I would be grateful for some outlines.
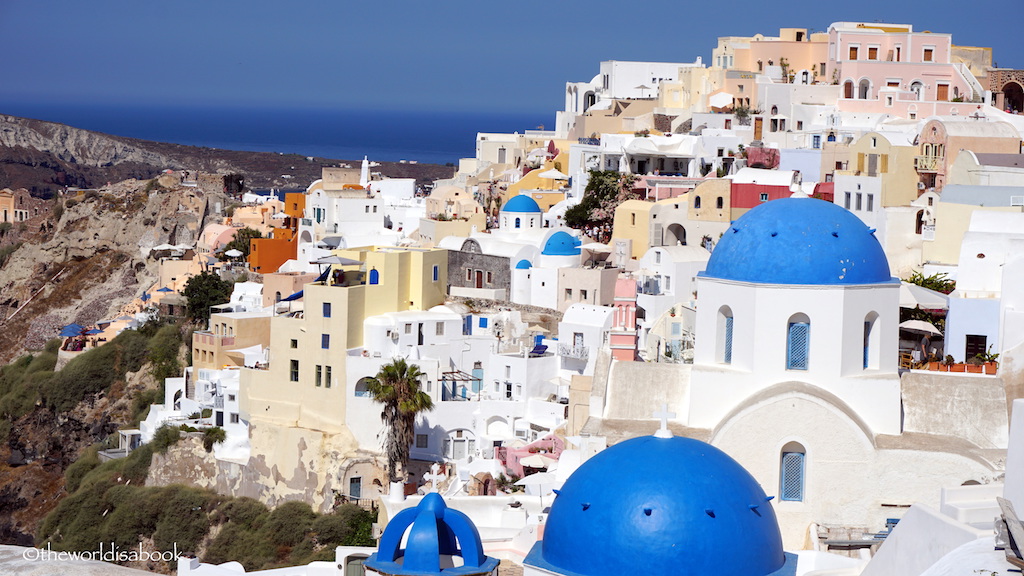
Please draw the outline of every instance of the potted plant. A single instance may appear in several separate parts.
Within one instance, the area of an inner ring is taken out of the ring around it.
[[[940,367],[940,371],[948,372],[951,368],[955,361],[952,355],[946,355]]]
[[[950,372],[966,372],[966,364],[962,363],[953,363],[950,367]]]
[[[980,358],[980,354],[976,355],[976,356],[969,359],[966,364],[967,372],[970,373],[982,373],[983,367],[984,362]]]
[[[940,364],[938,357],[933,354],[931,354],[928,359],[927,364],[927,370],[932,371],[938,371]]]
[[[977,354],[976,357],[983,365],[984,373],[991,375],[996,373],[998,368],[998,364],[997,360],[1000,355],[999,353],[992,354],[992,347],[991,344],[986,352]]]

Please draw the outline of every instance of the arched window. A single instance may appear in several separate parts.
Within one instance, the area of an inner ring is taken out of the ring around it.
[[[717,199],[716,204],[716,208],[719,209],[723,209],[724,205],[724,198],[720,196]]]
[[[791,370],[807,370],[809,362],[809,343],[810,323],[808,317],[804,314],[795,314],[789,320],[787,330],[787,348],[786,369]]]
[[[514,227],[515,229],[519,229],[521,226],[521,219],[518,217],[516,217],[514,223]]]
[[[806,451],[802,445],[796,442],[789,442],[782,448],[780,462],[780,500],[787,501],[804,501],[805,483],[805,465]]]
[[[718,318],[718,351],[717,355],[718,359],[721,363],[728,364],[732,364],[734,330],[734,320],[732,310],[727,306],[720,307]]]
[[[861,80],[859,84],[858,95],[858,99],[870,99],[870,93],[871,85],[870,80],[865,78]]]
[[[778,113],[778,107],[777,105],[773,105],[771,108],[771,115],[777,115]]]
[[[280,302],[282,297],[282,295],[280,291],[276,291],[278,292],[275,292],[275,302]]]
[[[880,331],[877,326],[879,315],[873,311],[866,315],[864,322],[863,347],[863,367],[865,370],[870,369],[877,369],[879,365],[880,335]]]
[[[701,200],[700,196],[696,196],[694,200],[694,208],[696,209],[700,209],[701,207]]]
[[[916,216],[915,233],[919,235],[922,234],[924,223],[924,210],[919,210]]]
[[[371,269],[369,273],[369,284],[374,285],[379,284],[379,272],[375,269]]]

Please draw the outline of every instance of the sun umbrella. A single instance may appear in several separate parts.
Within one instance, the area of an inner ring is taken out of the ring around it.
[[[932,334],[942,336],[942,332],[937,329],[934,325],[928,322],[920,320],[908,320],[899,324],[899,328],[909,332],[925,334]]]
[[[175,245],[165,244],[167,243],[159,245],[153,247],[152,250],[155,251],[167,251],[176,249]]]
[[[532,454],[520,459],[519,463],[525,467],[534,468],[546,468],[558,460],[539,454]]]
[[[559,180],[567,180],[569,176],[554,168],[553,168],[539,174],[537,175],[541,178]]]
[[[236,258],[242,256],[243,254],[242,252],[236,249],[227,250],[224,254],[228,257],[232,258]]]
[[[103,331],[95,328],[91,329],[84,332],[85,335],[93,335],[101,333]]]
[[[157,290],[157,292],[173,292],[174,290],[164,286]]]
[[[77,324],[73,323],[63,327],[59,335],[62,337],[68,337],[79,336],[85,331],[85,327]]]
[[[943,293],[906,282],[902,282],[900,287],[899,304],[900,308],[915,308],[919,307],[928,310],[947,310],[949,297]]]
[[[362,261],[336,256],[328,256],[316,260],[315,263],[320,264],[327,264],[348,266],[349,265],[361,265]]]

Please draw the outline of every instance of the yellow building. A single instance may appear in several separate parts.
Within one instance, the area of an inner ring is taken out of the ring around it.
[[[19,190],[17,194],[12,189],[4,189],[0,191],[0,223],[10,223],[23,222],[31,217],[30,211],[24,206],[24,197],[28,196],[27,190]]]
[[[240,353],[230,351],[257,345],[267,347],[270,343],[270,315],[263,312],[231,312],[211,314],[208,330],[194,332],[192,338],[192,365],[197,369],[219,369],[229,366],[242,366],[244,358]]]
[[[334,266],[326,282],[305,284],[301,301],[278,306],[292,306],[290,311],[273,316],[270,323],[270,358],[265,370],[243,369],[240,406],[252,423],[311,430],[329,434],[347,434],[345,411],[346,400],[345,391],[346,358],[349,349],[362,346],[363,340],[363,324],[366,317],[403,310],[426,310],[445,301],[447,274],[447,251],[412,248],[366,247],[357,249],[334,251],[335,256],[358,261],[360,265]]]
[[[881,205],[884,207],[907,206],[919,197],[918,178],[914,168],[918,148],[913,144],[912,137],[901,133],[887,134],[869,132],[849,145],[848,159],[845,170],[835,170],[834,174],[876,177],[880,178]]]
[[[631,247],[629,255],[630,259],[638,259],[646,252],[650,245],[651,227],[651,220],[650,215],[655,203],[639,200],[628,200],[623,202],[616,208],[613,218],[613,227],[611,241],[613,245],[618,241],[628,241]]]

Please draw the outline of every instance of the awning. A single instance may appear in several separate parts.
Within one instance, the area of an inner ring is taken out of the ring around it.
[[[303,297],[303,290],[301,290],[279,301],[283,302],[288,302],[300,299]]]

